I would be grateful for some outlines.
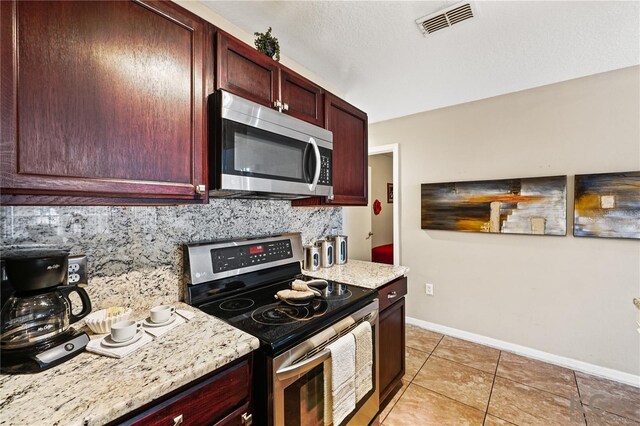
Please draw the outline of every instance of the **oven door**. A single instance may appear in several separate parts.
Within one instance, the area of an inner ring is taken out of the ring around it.
[[[325,426],[325,373],[324,363],[330,359],[330,351],[324,347],[337,337],[352,330],[362,321],[369,321],[372,326],[373,348],[373,389],[357,403],[355,411],[348,416],[342,424],[359,425],[368,424],[377,414],[379,406],[378,371],[378,301],[376,300],[360,310],[277,357],[273,361],[273,420],[271,424],[281,426]]]
[[[331,194],[332,133],[324,129],[314,126],[265,107],[254,104],[249,108],[248,101],[223,92],[220,127],[221,171],[220,190],[293,194],[305,196]]]

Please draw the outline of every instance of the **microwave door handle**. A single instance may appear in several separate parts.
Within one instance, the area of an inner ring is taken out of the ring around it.
[[[330,349],[326,348],[314,356],[299,363],[282,368],[276,371],[276,375],[277,379],[283,381],[295,376],[297,376],[311,370],[318,365],[327,360],[331,357]]]
[[[309,143],[313,146],[316,159],[315,171],[313,180],[309,187],[310,191],[315,191],[319,179],[321,168],[321,158],[319,149],[315,140],[312,136],[309,139]]]

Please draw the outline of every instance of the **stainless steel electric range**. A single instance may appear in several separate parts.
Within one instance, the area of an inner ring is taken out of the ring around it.
[[[331,354],[326,347],[364,321],[369,321],[372,326],[374,343],[373,388],[359,403],[343,424],[366,425],[376,416],[379,403],[378,376],[378,303],[376,291],[329,281],[321,296],[302,306],[292,306],[276,299],[275,295],[279,290],[288,289],[294,279],[310,280],[301,274],[302,244],[299,232],[258,238],[189,244],[185,245],[186,302],[258,338],[262,347],[254,354],[253,417],[255,424],[285,426],[313,425],[324,426],[324,406],[327,399],[324,394],[325,361],[330,360]]]

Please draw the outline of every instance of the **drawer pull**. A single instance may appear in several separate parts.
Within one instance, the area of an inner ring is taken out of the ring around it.
[[[173,426],[178,426],[183,424],[183,415],[181,414],[179,415],[172,420],[174,421]]]
[[[252,424],[252,414],[247,413],[243,413],[241,417],[243,426],[251,426]]]
[[[388,300],[389,299],[393,299],[397,297],[397,291],[393,291],[391,292],[387,295]]]

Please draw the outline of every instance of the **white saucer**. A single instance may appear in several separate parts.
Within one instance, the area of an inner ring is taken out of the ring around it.
[[[117,342],[113,341],[110,335],[105,336],[101,342],[102,345],[109,347],[120,347],[127,346],[136,342],[141,339],[144,334],[143,330],[138,330],[135,336],[127,341],[121,342]]]
[[[153,327],[160,327],[168,325],[172,323],[176,320],[176,315],[175,313],[171,315],[171,316],[167,321],[160,323],[155,323],[151,321],[149,317],[143,320],[142,322],[144,326]]]

